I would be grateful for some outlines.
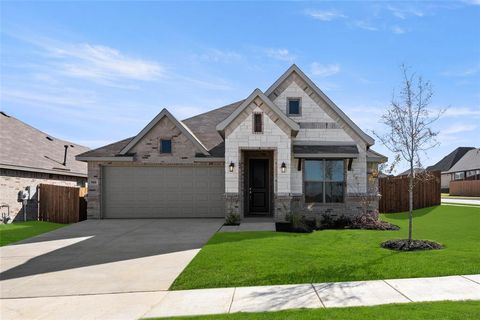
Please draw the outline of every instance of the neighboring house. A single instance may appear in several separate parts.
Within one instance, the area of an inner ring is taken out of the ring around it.
[[[417,167],[417,168],[412,169],[414,170],[414,177],[417,174],[421,173],[425,171],[425,169]],[[410,169],[408,169],[404,171],[397,175],[398,176],[406,176],[404,175],[409,176],[410,174]]]
[[[480,148],[475,148],[470,150],[452,167],[444,174],[451,175],[450,188],[452,188],[451,183],[459,181],[465,181],[480,180]],[[475,187],[470,187],[469,190],[462,190],[462,188],[454,191],[455,195],[459,195],[480,196],[479,182],[477,181]]]
[[[7,204],[10,210],[10,217],[23,220],[23,203],[18,201],[18,192],[23,191],[28,194],[27,209],[27,219],[36,219],[38,214],[37,187],[40,183],[68,186],[84,186],[87,180],[87,167],[85,163],[76,160],[75,156],[88,150],[88,148],[66,141],[60,140],[40,131],[5,113],[0,111],[0,207],[0,213],[7,214]]]
[[[293,64],[266,92],[256,89],[244,100],[180,121],[164,108],[142,131],[135,136],[79,155],[76,159],[88,162],[89,183],[88,206],[88,218],[221,217],[234,213],[242,216],[274,216],[276,220],[284,220],[287,213],[299,207],[316,214],[351,215],[359,212],[368,190],[369,175],[376,176],[377,164],[386,161],[385,157],[369,149],[375,141],[364,132],[309,79],[297,66]],[[378,194],[371,194],[374,207],[378,205]]]
[[[435,164],[426,168],[427,171],[441,171],[441,191],[445,193],[449,193],[449,183],[452,179],[452,174],[447,172],[467,153],[475,147],[458,147],[453,151],[439,161]]]

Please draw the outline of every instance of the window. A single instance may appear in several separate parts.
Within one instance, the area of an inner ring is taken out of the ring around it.
[[[334,203],[343,202],[344,190],[344,160],[305,160],[304,169],[304,180],[305,202],[310,203]]]
[[[289,98],[288,101],[288,115],[300,115],[300,99],[298,98]]]
[[[164,140],[162,139],[160,143],[160,153],[171,153],[172,151],[172,144],[171,140]]]
[[[262,113],[254,113],[254,119],[253,117],[254,125],[254,133],[262,133],[263,131],[263,122]]]
[[[465,172],[455,172],[453,178],[453,180],[464,180],[465,178]]]

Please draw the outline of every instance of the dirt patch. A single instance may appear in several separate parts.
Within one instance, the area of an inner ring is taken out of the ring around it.
[[[406,251],[429,250],[434,250],[443,249],[444,247],[442,244],[435,242],[427,240],[413,240],[409,243],[408,239],[395,239],[393,240],[388,240],[382,243],[380,247],[387,249],[399,251]]]

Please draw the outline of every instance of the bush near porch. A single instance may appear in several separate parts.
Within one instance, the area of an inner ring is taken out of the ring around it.
[[[480,273],[480,256],[479,252],[480,238],[480,208],[443,205],[414,211],[414,239],[434,240],[446,246],[442,250],[407,252],[398,252],[384,249],[379,246],[384,240],[407,237],[408,215],[405,213],[382,215],[382,219],[402,227],[399,231],[345,230],[327,230],[304,234],[269,232],[216,233],[171,286],[171,290],[203,288],[303,283],[421,277]]]

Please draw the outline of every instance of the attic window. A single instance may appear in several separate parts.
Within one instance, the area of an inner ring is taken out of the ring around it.
[[[54,141],[52,140],[54,139],[48,136],[46,136],[46,139],[50,141]]]
[[[160,153],[172,153],[172,144],[171,140],[163,140],[163,138],[160,142]]]
[[[262,113],[254,113],[253,117],[254,133],[262,133],[263,131],[263,120]]]
[[[288,98],[288,115],[293,115],[297,116],[301,114],[301,99],[299,98]]]

